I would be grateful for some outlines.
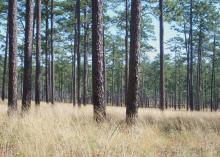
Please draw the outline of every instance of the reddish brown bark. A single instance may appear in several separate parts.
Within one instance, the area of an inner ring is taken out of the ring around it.
[[[8,113],[10,114],[15,111],[17,111],[17,0],[9,0],[9,9],[8,13],[9,31],[9,70],[8,95]]]
[[[37,24],[36,41],[36,65],[35,82],[35,101],[36,105],[39,105],[40,103],[40,64],[41,48],[41,0],[36,0],[36,9],[37,11],[36,16]]]
[[[140,46],[139,40],[140,34],[140,7],[141,3],[140,0],[132,0],[131,3],[131,13],[130,32],[131,37],[130,44],[130,52],[129,71],[128,89],[128,93],[126,103],[126,120],[128,124],[132,124],[136,122],[137,117],[138,113],[138,69],[138,65]]]
[[[25,30],[25,43],[24,62],[24,69],[23,86],[23,90],[22,105],[22,109],[23,111],[27,111],[30,109],[31,103],[31,87],[32,69],[32,50],[33,32],[33,0],[27,0],[26,3],[26,14],[25,21],[26,19]]]
[[[103,4],[102,0],[93,0],[92,3],[92,62],[93,60],[92,68],[93,94],[94,114],[94,119],[98,122],[102,121],[104,120],[106,116],[104,98],[104,87],[103,68]]]

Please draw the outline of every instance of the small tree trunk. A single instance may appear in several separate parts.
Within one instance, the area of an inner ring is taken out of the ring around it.
[[[54,14],[53,12],[54,2],[55,1],[51,0],[51,103],[54,104],[54,58],[53,43],[53,20]]]
[[[35,83],[35,103],[36,105],[40,105],[40,64],[41,48],[41,0],[36,0],[36,5],[37,11],[36,15],[37,19],[37,24],[36,41],[36,66]]]
[[[212,90],[216,88],[214,87],[215,75],[215,59],[216,61],[215,57],[216,45],[216,35],[214,35],[213,51],[212,60],[212,68],[211,83],[211,93],[210,108],[212,113],[213,109],[213,95],[215,95],[215,90]]]
[[[193,4],[192,0],[190,0],[190,76],[189,80],[190,78],[189,89],[189,106],[191,111],[193,111],[194,107],[193,100],[193,45],[192,40],[193,42],[192,22],[192,10]]]
[[[88,74],[87,65],[88,67],[87,63],[88,65],[87,56],[87,35],[88,37],[87,32],[88,32],[87,17],[87,6],[86,4],[84,11],[84,21],[85,19],[84,28],[84,66],[83,81],[83,104],[86,105],[87,101],[86,103],[87,93],[87,79],[88,75],[87,77]]]
[[[163,41],[164,36],[164,32],[163,19],[163,0],[160,0],[159,2],[160,16],[159,21],[160,19],[160,109],[163,110],[164,110],[164,100],[165,102],[164,95],[165,92],[164,87],[164,44],[163,46],[164,40]]]
[[[46,0],[46,36],[45,34],[46,38],[46,42],[45,57],[45,84],[46,98],[46,102],[49,103],[49,65],[48,61],[49,63],[48,54],[49,45],[48,40],[48,31],[49,21],[48,4],[48,0]]]
[[[6,74],[7,64],[7,60],[8,46],[9,35],[8,30],[9,32],[8,27],[9,29],[8,23],[8,19],[7,22],[7,26],[6,37],[5,48],[4,63],[3,79],[2,84],[2,94],[1,97],[3,102],[5,98],[5,86],[6,82],[5,84]]]
[[[31,103],[31,90],[32,82],[31,84],[32,72],[32,52],[33,34],[33,0],[27,0],[26,3],[26,14],[25,35],[25,51],[24,56],[25,54],[24,61],[24,67],[23,90],[22,107],[22,111],[27,111],[30,109]]]
[[[125,90],[125,101],[127,97],[128,79],[128,70],[129,70],[128,66],[129,62],[128,64],[129,57],[128,46],[128,0],[125,0],[125,13],[126,19],[125,34],[125,88],[124,86]]]
[[[81,97],[80,82],[80,77],[81,73],[80,62],[80,57],[81,59],[80,54],[80,0],[77,0],[76,11],[77,9],[76,14],[77,12],[76,18],[77,16],[77,101],[79,108],[81,105]]]

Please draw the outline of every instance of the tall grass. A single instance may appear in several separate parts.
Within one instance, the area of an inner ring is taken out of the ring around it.
[[[77,107],[73,108],[71,104],[57,104],[54,106],[42,104],[38,110],[33,106],[29,114],[22,116],[18,115],[9,118],[7,115],[7,105],[2,103],[0,105],[0,156],[49,157],[138,157],[220,157],[220,113],[176,111],[169,111],[161,112],[155,109],[139,109],[139,121],[137,125],[131,128],[127,126],[124,121],[125,117],[125,108],[107,107],[108,118],[106,122],[98,124],[93,121],[93,110],[92,106],[82,107],[79,110]]]

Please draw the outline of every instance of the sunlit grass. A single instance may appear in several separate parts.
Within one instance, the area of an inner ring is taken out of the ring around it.
[[[125,108],[107,107],[107,113],[108,117],[106,122],[99,124],[93,121],[93,110],[92,106],[82,107],[79,110],[77,107],[73,108],[71,104],[57,104],[54,106],[44,104],[38,109],[33,105],[30,113],[24,116],[19,115],[9,118],[7,115],[7,105],[2,103],[0,104],[0,156],[50,157],[54,156],[71,157],[115,157],[113,156],[122,157],[171,157],[220,157],[220,113],[201,112],[169,111],[161,112],[155,109],[139,109],[139,121],[137,125],[131,128],[127,126],[124,121],[125,117]]]

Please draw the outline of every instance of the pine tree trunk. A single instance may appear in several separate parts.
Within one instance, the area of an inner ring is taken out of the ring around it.
[[[27,111],[30,109],[31,103],[31,90],[32,82],[31,84],[32,72],[32,52],[33,34],[33,0],[27,0],[26,3],[26,14],[25,21],[26,19],[25,30],[25,44],[24,63],[24,70],[23,85],[23,89],[22,106],[22,111]]]
[[[189,64],[190,60],[189,55],[190,57],[188,46],[189,44],[187,42],[186,25],[184,22],[184,33],[185,47],[186,52],[187,56],[187,76],[186,81],[187,87],[187,91],[186,95],[187,99],[187,112],[189,109],[189,86],[190,78],[189,80],[190,73],[189,75],[190,69],[190,65]]]
[[[80,0],[77,0],[76,11],[77,9],[76,13],[77,13],[76,17],[77,15],[77,101],[79,108],[81,105],[81,97],[80,82],[80,77],[81,73],[80,62]]]
[[[125,101],[127,97],[128,79],[128,70],[129,70],[128,66],[129,62],[128,64],[129,57],[128,46],[128,0],[126,0],[125,3],[125,13],[126,19],[125,34]]]
[[[131,5],[131,13],[130,32],[131,36],[130,45],[130,52],[129,71],[128,91],[128,93],[126,103],[126,122],[129,124],[134,124],[136,121],[138,113],[138,67],[138,62],[140,47],[139,39],[140,35],[140,10],[141,4],[140,0],[132,0]]]
[[[198,47],[198,51],[197,55],[198,54],[197,69],[197,93],[196,91],[197,95],[196,110],[198,111],[200,110],[201,100],[201,66],[202,58],[201,54],[202,48],[202,37],[201,26],[200,24],[199,39]]]
[[[114,75],[115,61],[115,47],[113,44],[113,50],[112,55],[113,53],[112,62],[112,106],[114,106],[115,100],[115,83],[114,79],[115,81]]]
[[[176,58],[176,51],[175,53],[175,76],[174,80],[175,84],[174,89],[175,87],[174,92],[174,108],[176,111],[176,105],[177,107],[176,103],[177,105],[176,101],[177,97],[177,71]]]
[[[159,2],[160,16],[159,20],[160,22],[160,109],[163,110],[164,110],[164,90],[165,92],[164,87],[164,44],[163,46],[164,42],[164,33],[163,18],[163,0],[160,0]]]
[[[45,84],[46,98],[46,102],[49,103],[49,62],[48,64],[49,60],[48,55],[49,45],[48,41],[49,35],[48,36],[49,31],[48,33],[49,21],[47,20],[49,20],[48,5],[48,1],[50,0],[46,0],[46,36],[45,34],[46,38],[46,42],[45,57]]]
[[[72,64],[73,68],[73,106],[77,105],[76,104],[76,56],[77,42],[77,29],[75,25],[74,28],[75,33],[74,38],[74,51]]]
[[[88,30],[87,17],[87,4],[84,10],[84,21],[85,19],[84,28],[84,65],[83,80],[83,104],[86,105],[87,101],[86,103],[87,95],[87,80],[88,74],[87,65],[88,67],[87,63],[88,65],[87,56],[87,41],[88,43],[87,39],[88,33],[87,35]]]
[[[8,13],[9,35],[9,73],[8,90],[8,113],[11,114],[16,111],[17,111],[17,0],[9,0],[9,9]]]
[[[40,63],[41,49],[41,0],[36,0],[36,6],[37,14],[36,12],[37,23],[36,40],[36,65],[35,82],[35,104],[38,105],[40,104],[40,65],[41,67]]]
[[[192,22],[192,10],[193,4],[192,0],[190,0],[190,76],[189,80],[190,78],[189,89],[189,106],[191,111],[193,111],[194,107],[193,100],[193,44],[192,40],[193,42]]]
[[[54,34],[53,29],[53,21],[54,17],[53,19],[54,15],[53,11],[54,5],[54,0],[51,0],[51,44],[50,42],[51,46],[51,103],[54,104],[54,57],[53,42],[53,32]]]
[[[93,93],[94,114],[94,119],[98,122],[102,121],[104,120],[106,116],[104,100],[104,87],[103,68],[103,4],[102,0],[93,0],[92,3],[92,59],[93,63],[92,65]]]
[[[2,82],[2,94],[1,97],[3,102],[5,98],[5,88],[6,82],[5,84],[6,80],[5,82],[6,77],[7,63],[7,59],[8,53],[7,55],[8,51],[8,46],[9,34],[8,30],[9,32],[8,27],[9,29],[8,23],[8,19],[7,22],[7,26],[6,37],[5,48],[4,63],[3,79]]]
[[[213,51],[212,60],[212,68],[211,83],[211,94],[210,109],[212,113],[213,109],[213,105],[214,107],[213,102],[213,95],[215,95],[215,90],[212,90],[216,88],[214,87],[215,75],[215,62],[216,58],[215,60],[216,56],[215,58],[216,44],[216,35],[214,35]]]

